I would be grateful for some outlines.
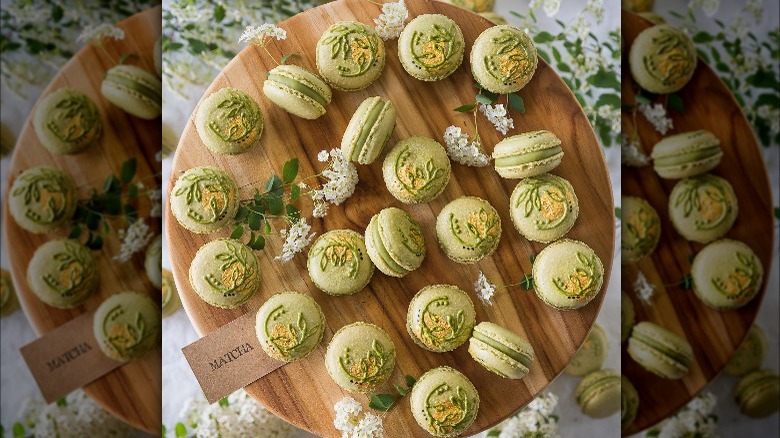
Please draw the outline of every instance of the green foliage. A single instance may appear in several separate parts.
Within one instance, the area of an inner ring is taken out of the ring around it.
[[[398,395],[398,397],[392,394],[370,394],[370,400],[369,407],[372,409],[385,412],[389,411],[395,404],[398,398],[403,397],[410,391],[416,382],[416,379],[410,375],[405,375],[405,387],[395,383],[393,386]]]

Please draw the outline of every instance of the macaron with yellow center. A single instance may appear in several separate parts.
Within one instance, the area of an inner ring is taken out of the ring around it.
[[[760,291],[763,275],[763,267],[760,260],[749,246],[742,242],[729,239],[721,239],[706,246],[695,255],[691,268],[691,275],[694,291],[697,297],[708,306],[720,310],[732,310],[743,306],[752,300]]]
[[[36,249],[27,267],[27,282],[33,293],[42,301],[50,306],[62,309],[74,308],[90,297],[99,284],[99,271],[95,258],[90,250],[78,241],[69,239],[60,239],[47,242]]]
[[[420,14],[405,26],[398,39],[398,55],[402,66],[411,76],[423,81],[435,81],[448,77],[462,64],[465,47],[465,42],[461,29],[452,19],[440,14]]]
[[[499,25],[488,28],[479,35],[472,46],[470,57],[470,62],[473,78],[485,89],[496,94],[507,94],[516,92],[523,88],[531,79],[537,67],[538,61],[537,51],[532,40],[522,29],[509,25]]]
[[[487,201],[481,198],[472,196],[462,196],[448,203],[438,214],[436,222],[436,232],[440,248],[453,261],[465,264],[473,264],[493,254],[498,246],[501,235],[501,220],[495,208]]]
[[[325,363],[328,373],[339,386],[345,390],[355,393],[368,393],[384,383],[391,375],[395,366],[396,352],[392,339],[385,331],[376,325],[363,322],[357,322],[340,328],[333,336],[328,346],[325,356]]]
[[[25,170],[14,179],[9,190],[8,205],[8,211],[18,225],[27,231],[38,234],[49,233],[68,223],[73,216],[78,205],[77,190],[73,179],[65,172],[57,168],[41,166]]]
[[[327,294],[337,296],[352,295],[362,290],[370,281],[373,275],[375,267],[368,255],[364,237],[355,231],[347,229],[330,230],[319,236],[312,245],[309,251],[307,264],[308,272],[313,283],[321,290]]]
[[[534,286],[537,296],[548,305],[560,310],[572,310],[581,308],[594,299],[601,290],[604,278],[604,268],[602,262],[593,250],[586,244],[580,241],[568,239],[561,239],[546,247],[537,255],[534,261],[532,274]]]
[[[514,189],[510,198],[510,217],[517,231],[524,237],[529,240],[545,243],[549,243],[562,237],[568,233],[574,225],[579,215],[579,202],[572,186],[567,179],[551,174],[543,174],[522,179]]]
[[[141,358],[149,351],[159,344],[161,329],[161,315],[158,306],[148,295],[130,291],[125,291],[112,295],[100,304],[93,317],[93,331],[99,347],[106,356],[119,361],[127,361]]]
[[[243,153],[259,143],[264,127],[264,119],[262,111],[257,103],[250,95],[243,91],[235,88],[225,87],[213,93],[200,102],[195,118],[196,129],[202,141],[211,152],[221,155],[235,155]]]
[[[386,56],[384,43],[373,28],[357,21],[342,21],[331,25],[322,35],[316,46],[316,65],[321,77],[333,88],[343,91],[355,91],[365,89],[380,77],[385,66]]]
[[[71,155],[79,153],[97,142],[102,132],[102,124],[101,115],[94,101],[82,91],[68,87],[63,87],[44,97],[37,105],[33,119],[33,127],[42,145],[52,153]]]
[[[389,151],[384,160],[382,168],[384,180],[388,191],[398,200],[407,204],[414,204],[428,202],[439,196],[445,189],[450,179],[451,169],[451,164],[446,151],[440,143],[431,138],[419,136],[413,136],[400,141]]]
[[[475,324],[476,314],[474,306],[467,293],[453,285],[440,284],[424,287],[414,296],[409,305],[407,315],[407,331],[417,345],[427,350],[435,352],[445,352],[454,350],[467,341]]]
[[[317,347],[322,339],[325,327],[325,317],[320,307],[314,299],[307,295],[289,291],[273,295],[261,306],[256,315],[256,334],[264,351],[273,358],[285,362],[290,362],[302,359]]]
[[[193,288],[203,301],[218,308],[231,309],[239,307],[252,297],[259,287],[261,282],[261,273],[257,257],[249,247],[240,241],[232,239],[218,239],[205,244],[197,251],[191,263],[189,271],[189,279]]]
[[[655,249],[660,239],[661,233],[661,220],[655,209],[644,199],[631,196],[622,196],[621,244],[621,263],[631,263],[640,261],[652,253]]]
[[[701,243],[709,243],[725,235],[733,226],[738,215],[738,202],[734,191],[731,185],[726,179],[706,173],[693,177],[683,179],[674,186],[669,196],[668,206],[669,216],[672,223],[677,232],[686,239]]]
[[[478,414],[480,401],[478,392],[472,382],[462,373],[447,366],[441,366],[430,370],[421,376],[413,386],[409,400],[412,413],[415,419],[422,429],[431,435],[437,437],[452,437],[459,436],[472,425]]]
[[[655,94],[669,94],[681,90],[692,78],[697,64],[697,52],[691,37],[680,29],[667,24],[660,24],[648,28],[641,32],[634,40],[629,53],[629,62],[631,73],[634,79],[643,89]]]
[[[171,210],[178,223],[191,232],[199,234],[206,234],[214,232],[222,228],[230,222],[236,215],[239,205],[237,185],[231,176],[222,169],[208,166],[189,168],[178,178],[171,192]]]

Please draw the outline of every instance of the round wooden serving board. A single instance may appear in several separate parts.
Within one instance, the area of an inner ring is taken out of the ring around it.
[[[161,8],[157,7],[137,14],[116,25],[125,31],[124,40],[105,39],[104,45],[111,58],[93,45],[86,45],[64,66],[42,94],[41,98],[64,86],[75,88],[87,94],[98,106],[103,124],[103,131],[99,142],[80,154],[70,156],[52,154],[42,146],[33,128],[32,118],[37,106],[22,128],[10,168],[9,186],[20,172],[32,167],[44,165],[63,169],[74,179],[81,199],[90,198],[93,189],[102,190],[103,181],[110,174],[118,175],[122,163],[133,156],[137,159],[137,180],[142,180],[147,187],[159,185],[159,165],[154,156],[160,150],[161,132],[159,119],[148,121],[131,116],[102,97],[100,89],[104,74],[120,56],[130,52],[138,54],[127,61],[154,72],[153,46],[161,32]],[[94,252],[100,272],[100,285],[90,298],[74,309],[64,310],[48,306],[38,299],[28,287],[26,276],[27,266],[36,248],[49,240],[65,237],[69,230],[66,226],[51,234],[31,234],[19,227],[5,208],[3,223],[13,278],[23,308],[34,329],[40,334],[48,332],[84,313],[96,309],[109,295],[126,290],[150,293],[159,304],[161,296],[144,274],[143,253],[122,264],[111,259],[119,253],[120,243],[112,229],[112,236],[104,236],[105,243],[101,251]],[[117,417],[137,428],[159,436],[161,420],[161,351],[159,347],[142,358],[128,363],[85,386],[84,391]],[[145,210],[140,211],[141,217],[148,216],[148,206]]]
[[[652,255],[637,263],[623,265],[622,286],[625,291],[633,291],[633,283],[640,270],[656,288],[651,306],[643,305],[634,293],[629,293],[636,309],[637,321],[653,321],[686,338],[693,347],[695,358],[688,374],[682,380],[666,380],[644,370],[623,350],[622,371],[632,382],[638,391],[640,400],[638,417],[624,435],[630,435],[651,427],[683,406],[719,374],[744,338],[758,311],[766,286],[772,253],[773,235],[771,193],[763,156],[751,127],[730,91],[700,57],[693,78],[678,94],[684,103],[684,113],[668,110],[674,127],[666,136],[697,129],[708,129],[720,139],[724,154],[721,164],[711,172],[726,179],[732,184],[738,200],[739,214],[735,225],[725,236],[747,243],[762,261],[764,276],[761,291],[755,299],[738,310],[718,311],[707,306],[696,297],[693,291],[684,291],[678,285],[682,277],[690,272],[690,257],[705,245],[687,241],[677,233],[668,217],[668,195],[678,180],[660,179],[651,166],[622,168],[622,193],[626,196],[636,196],[646,199],[660,215],[662,235],[660,243]],[[622,16],[625,55],[638,33],[652,25],[649,21],[624,10]],[[649,155],[654,145],[663,138],[641,114],[637,116],[637,127],[643,151]],[[623,104],[634,104],[636,90],[624,55],[622,98]],[[624,112],[624,132],[630,135],[635,129],[629,117]]]
[[[305,359],[288,364],[245,388],[271,412],[302,428],[327,437],[340,436],[333,426],[333,404],[347,395],[329,376],[324,365],[325,350],[334,332],[351,322],[368,321],[388,331],[397,349],[397,366],[387,385],[376,392],[392,392],[392,384],[403,382],[406,373],[417,377],[435,366],[449,365],[465,373],[480,392],[480,410],[475,423],[464,435],[474,434],[499,422],[532,400],[564,369],[593,325],[605,294],[601,292],[591,304],[577,311],[561,312],[546,305],[533,294],[516,287],[498,290],[492,308],[481,305],[472,288],[480,269],[496,284],[518,283],[531,269],[530,256],[541,251],[545,245],[527,241],[516,232],[508,215],[509,195],[518,181],[501,179],[491,167],[473,168],[453,163],[452,178],[442,195],[430,203],[412,206],[399,203],[389,193],[382,178],[383,155],[370,166],[358,166],[360,181],[354,195],[339,207],[332,207],[326,219],[312,221],[317,234],[345,227],[362,233],[372,216],[384,207],[397,206],[409,212],[422,225],[428,252],[422,267],[401,279],[390,278],[377,270],[366,289],[349,297],[332,297],[320,291],[308,278],[305,253],[285,264],[273,259],[281,252],[281,238],[269,238],[266,248],[258,253],[263,273],[263,285],[246,304],[235,310],[218,309],[203,302],[188,284],[188,269],[196,251],[208,241],[229,235],[232,226],[211,235],[194,235],[179,225],[169,213],[166,228],[175,278],[187,313],[202,336],[248,312],[254,313],[269,296],[289,289],[312,295],[323,308],[327,325],[323,342]],[[407,0],[410,18],[426,13],[441,13],[455,20],[465,35],[467,51],[463,65],[447,79],[430,83],[415,80],[402,69],[397,56],[397,40],[386,42],[387,63],[381,78],[365,90],[351,93],[336,91],[325,115],[311,122],[291,115],[269,102],[261,91],[266,72],[276,65],[259,47],[246,47],[216,78],[204,95],[228,86],[248,92],[262,107],[266,124],[260,145],[239,156],[220,156],[210,153],[200,140],[191,117],[183,133],[174,161],[169,188],[186,169],[205,165],[216,166],[233,174],[245,200],[273,173],[281,172],[283,163],[294,156],[300,158],[300,176],[311,176],[324,169],[316,157],[320,150],[336,147],[355,109],[366,97],[378,95],[392,100],[398,111],[398,122],[387,150],[402,139],[416,134],[442,140],[444,130],[453,123],[473,133],[473,116],[455,112],[451,109],[474,100],[475,92],[468,62],[468,50],[477,36],[491,25],[487,20],[463,9],[434,1]],[[608,283],[614,240],[614,214],[610,183],[602,150],[583,111],[563,81],[541,60],[532,81],[519,93],[525,101],[526,114],[512,113],[517,127],[507,135],[549,128],[561,138],[565,156],[561,165],[552,172],[571,180],[581,205],[579,218],[568,237],[585,241],[594,249],[607,269],[604,284]],[[528,337],[537,355],[529,375],[521,380],[505,380],[485,370],[470,357],[465,345],[450,353],[430,353],[415,345],[405,329],[407,307],[414,294],[425,285],[448,282],[468,291],[477,309],[477,321],[494,321]],[[437,246],[434,218],[446,203],[464,194],[485,197],[500,213],[503,230],[497,253],[475,265],[463,265],[450,261]],[[349,19],[369,24],[382,12],[378,6],[363,0],[341,0],[307,11],[279,24],[287,31],[287,39],[269,44],[269,51],[278,59],[282,53],[299,52],[293,62],[316,72],[314,48],[323,32],[333,23]],[[413,420],[407,396],[383,419],[389,437],[428,436]],[[480,114],[480,131],[489,151],[502,138]],[[311,204],[300,204],[305,215],[310,216]],[[367,406],[367,396],[354,395]]]

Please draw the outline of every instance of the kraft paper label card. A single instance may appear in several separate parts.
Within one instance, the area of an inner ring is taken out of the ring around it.
[[[255,324],[256,316],[253,311],[238,318],[185,347],[182,350],[209,403],[213,403],[261,378],[286,363],[273,359],[264,352],[255,333]]]
[[[20,351],[40,389],[46,402],[51,403],[82,387],[124,364],[108,357],[101,351],[93,332],[93,312],[88,312],[68,322],[21,348]]]

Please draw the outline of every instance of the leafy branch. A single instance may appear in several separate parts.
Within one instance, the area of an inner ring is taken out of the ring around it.
[[[398,399],[406,396],[413,387],[417,380],[411,375],[405,375],[405,387],[394,383],[394,388],[398,396],[389,393],[377,394],[370,394],[370,400],[369,407],[375,410],[387,412],[392,408]]]

